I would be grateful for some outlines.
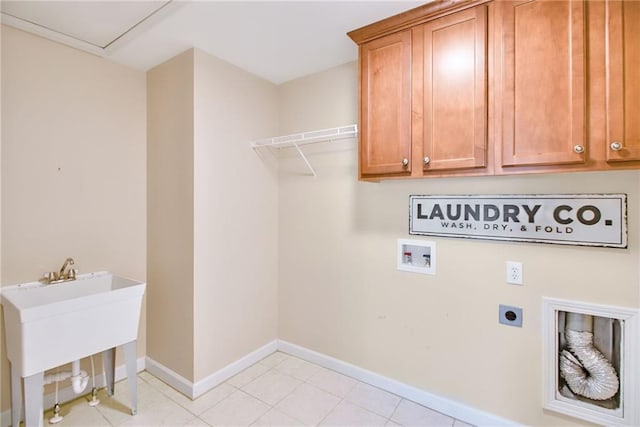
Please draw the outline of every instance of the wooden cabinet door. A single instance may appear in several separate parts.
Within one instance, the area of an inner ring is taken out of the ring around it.
[[[410,174],[411,170],[411,36],[410,29],[362,44],[360,48],[361,95],[360,118],[361,122],[360,139],[360,175]]]
[[[422,131],[423,156],[422,161],[424,170],[460,169],[486,167],[487,159],[487,85],[486,66],[487,44],[487,5],[483,5],[428,22],[414,30],[414,105],[422,103],[423,114]],[[425,56],[420,61],[416,57],[421,54]]]
[[[502,166],[552,165],[559,164],[584,163],[586,158],[585,105],[585,6],[583,1],[539,1],[524,1],[499,2],[502,30],[501,62],[502,118]]]
[[[609,0],[606,4],[606,23],[607,85],[606,100],[607,104],[606,127],[606,158],[609,162],[640,160],[640,2],[634,1],[615,1]]]

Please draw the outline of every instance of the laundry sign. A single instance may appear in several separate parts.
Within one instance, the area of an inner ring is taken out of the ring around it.
[[[557,194],[553,195],[443,195],[434,196],[410,195],[410,206],[409,233],[413,235],[429,235],[436,236],[515,241],[623,248],[627,248],[627,194]]]

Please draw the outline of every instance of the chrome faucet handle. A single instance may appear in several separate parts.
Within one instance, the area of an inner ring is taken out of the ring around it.
[[[75,280],[78,272],[78,269],[71,269],[68,271],[67,278],[70,280]]]
[[[47,272],[43,274],[43,276],[40,280],[40,282],[47,284],[53,283],[59,279],[57,272],[51,271],[52,272]]]

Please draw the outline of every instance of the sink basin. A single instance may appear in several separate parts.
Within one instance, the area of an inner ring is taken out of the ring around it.
[[[142,299],[146,287],[145,283],[117,276],[107,272],[97,272],[77,276],[77,280],[48,285],[35,282],[1,288],[1,301],[4,311],[8,358],[12,366],[21,377],[26,377],[111,348],[119,346],[137,339]]]

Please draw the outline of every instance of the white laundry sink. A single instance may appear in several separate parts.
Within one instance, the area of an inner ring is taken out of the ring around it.
[[[53,284],[34,282],[1,288],[1,302],[4,308],[4,312],[8,359],[21,377],[26,377],[111,348],[136,340],[138,331],[142,299],[147,284],[141,282],[117,276],[107,272],[97,272],[77,276],[76,280]]]

